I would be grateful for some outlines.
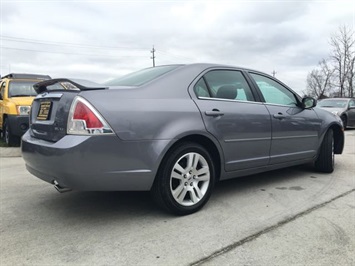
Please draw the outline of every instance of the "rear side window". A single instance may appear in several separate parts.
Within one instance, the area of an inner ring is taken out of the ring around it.
[[[214,70],[205,74],[199,81],[195,86],[195,92],[198,97],[207,97],[223,99],[227,99],[245,101],[254,101],[254,97],[248,84],[245,79],[243,75],[240,71],[228,70]]]
[[[105,85],[112,86],[138,86],[142,85],[159,77],[179,67],[179,65],[174,65],[172,66],[161,66],[144,69],[124,76],[107,82],[106,81]]]
[[[283,105],[296,106],[297,105],[297,101],[295,95],[289,90],[285,87],[273,80],[267,77],[260,75],[252,73],[250,73],[252,77],[255,81],[263,96],[266,103],[277,104]]]
[[[196,84],[194,88],[195,92],[198,98],[199,97],[210,97],[210,94],[206,84],[203,78],[201,78]]]

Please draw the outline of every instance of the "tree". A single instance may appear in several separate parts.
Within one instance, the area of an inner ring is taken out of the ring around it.
[[[330,57],[334,65],[335,74],[337,78],[336,84],[339,89],[339,97],[346,96],[352,97],[354,94],[354,74],[355,46],[354,32],[350,29],[344,25],[344,26],[339,27],[339,32],[331,37],[330,42],[332,49]]]
[[[306,94],[310,96],[316,97],[317,99],[321,99],[327,97],[328,97],[331,92],[332,86],[332,80],[334,77],[334,72],[335,70],[329,66],[328,62],[324,59],[320,62],[319,61],[318,67],[310,72],[307,77],[307,87]]]

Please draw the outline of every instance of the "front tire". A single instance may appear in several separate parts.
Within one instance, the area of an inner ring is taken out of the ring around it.
[[[344,129],[348,128],[347,127],[347,118],[344,114],[343,116],[342,114],[341,119],[342,120]]]
[[[317,160],[315,162],[315,167],[318,171],[326,173],[332,173],[334,170],[334,143],[333,130],[329,129],[326,133],[322,142]]]
[[[5,143],[9,146],[19,146],[20,142],[20,138],[12,134],[10,126],[6,117],[4,121],[3,135]]]
[[[155,180],[152,190],[153,197],[158,204],[165,209],[177,215],[185,215],[193,213],[201,209],[207,202],[214,186],[215,178],[215,172],[213,162],[209,153],[205,148],[198,144],[190,142],[184,142],[175,147],[167,154],[162,163]]]

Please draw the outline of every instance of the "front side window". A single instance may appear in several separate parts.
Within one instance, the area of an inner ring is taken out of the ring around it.
[[[349,105],[349,107],[355,107],[355,100],[350,100]]]
[[[199,81],[195,86],[195,91],[198,97],[202,97],[201,93],[207,92],[209,96],[204,97],[209,97],[223,99],[227,99],[245,101],[254,101],[254,97],[248,84],[245,79],[243,75],[240,71],[228,70],[212,70],[204,75],[204,78]],[[204,83],[205,88],[200,86]],[[205,79],[206,83],[203,81]]]
[[[295,96],[293,93],[283,86],[275,81],[267,77],[260,75],[252,73],[250,73],[252,77],[255,81],[263,96],[266,103],[284,105],[292,106],[296,106],[297,105],[297,101]]]
[[[36,96],[37,94],[33,87],[34,84],[38,82],[36,81],[10,81],[9,86],[8,97],[21,97]]]

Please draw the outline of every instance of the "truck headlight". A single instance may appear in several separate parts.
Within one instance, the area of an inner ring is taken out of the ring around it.
[[[29,115],[29,114],[31,107],[32,106],[18,106],[17,108],[19,116],[20,115]]]

